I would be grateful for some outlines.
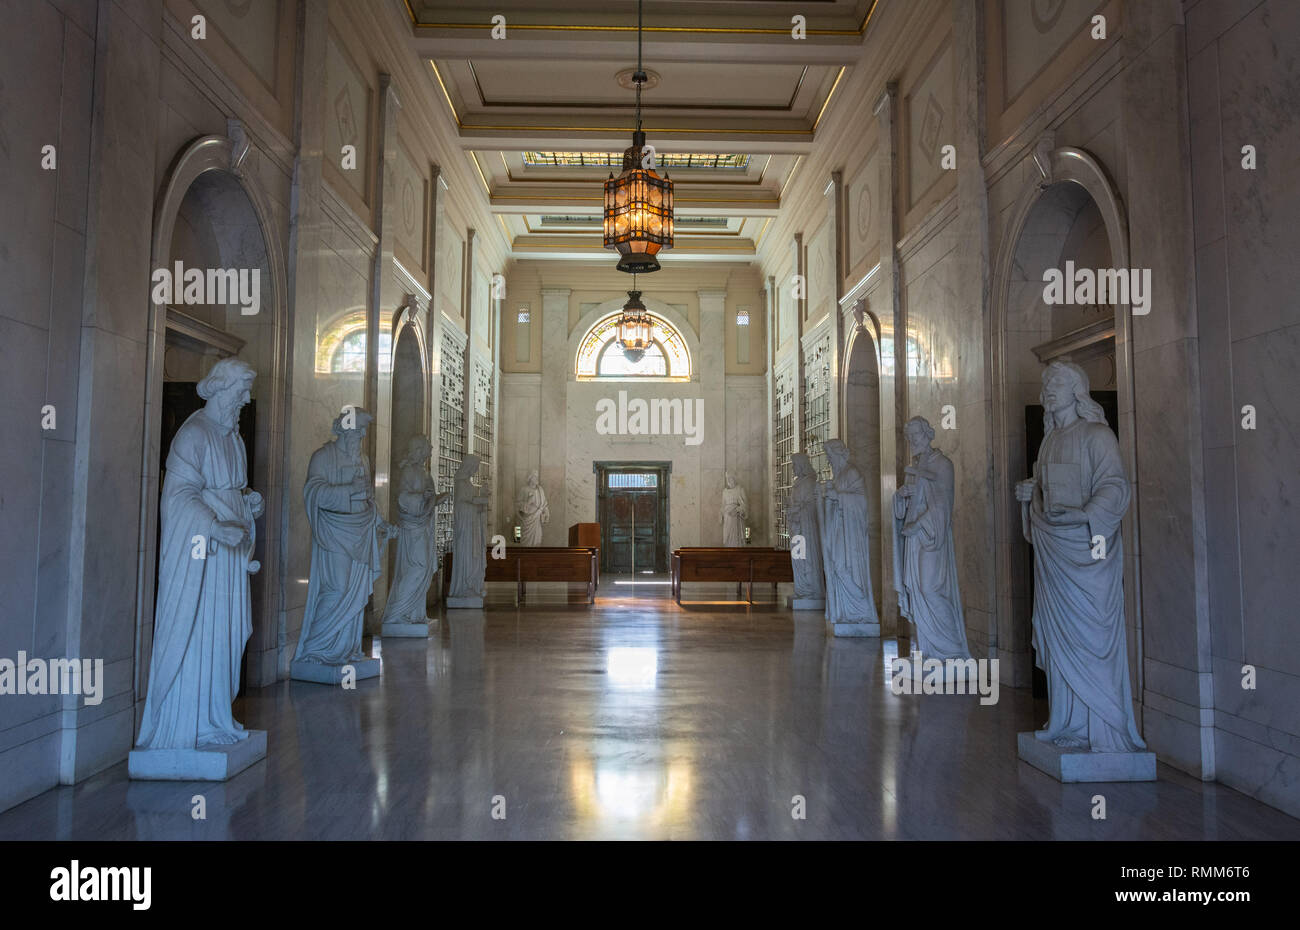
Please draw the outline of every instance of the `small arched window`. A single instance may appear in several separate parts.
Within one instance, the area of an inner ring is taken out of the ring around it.
[[[632,363],[623,354],[617,340],[620,312],[616,311],[598,321],[585,335],[579,345],[576,362],[576,375],[579,380],[641,378],[683,381],[691,379],[690,357],[683,337],[670,323],[655,315],[651,333],[652,343],[638,363]]]

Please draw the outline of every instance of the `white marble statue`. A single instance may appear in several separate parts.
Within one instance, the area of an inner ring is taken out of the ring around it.
[[[1033,643],[1039,665],[1047,675],[1050,711],[1047,725],[1034,736],[1064,748],[1089,748],[1095,752],[1139,752],[1145,749],[1132,709],[1124,613],[1123,560],[1120,526],[1132,494],[1117,442],[1099,405],[1090,398],[1087,374],[1073,362],[1053,361],[1041,374],[1045,432],[1032,477],[1016,484],[1016,497],[1022,504],[1022,528],[1034,551]]]
[[[826,616],[836,635],[879,635],[879,618],[873,600],[868,533],[869,503],[866,484],[857,467],[852,463],[848,449],[840,439],[830,439],[825,442],[825,449],[832,468],[832,478],[824,487],[822,526],[823,532],[823,553],[826,581]]]
[[[247,487],[247,452],[238,431],[239,410],[248,402],[255,372],[241,359],[222,358],[196,388],[207,404],[188,418],[175,435],[166,460],[160,509],[161,533],[158,558],[158,584],[148,689],[137,746],[138,751],[190,750],[238,743],[259,732],[264,746],[264,732],[245,730],[232,714],[232,704],[239,689],[243,652],[252,630],[249,576],[260,567],[251,558],[255,536],[255,519],[263,513],[263,496]],[[185,772],[137,772],[139,752],[131,754],[132,777],[184,777]],[[208,777],[191,771],[191,777]]]
[[[526,485],[519,494],[516,505],[516,509],[521,521],[521,545],[528,547],[540,546],[542,542],[543,526],[549,522],[550,516],[545,493],[539,484],[539,474],[536,469],[529,473]]]
[[[821,546],[821,532],[819,516],[820,500],[816,475],[806,453],[793,453],[792,461],[795,480],[790,492],[786,509],[786,524],[793,544],[796,537],[802,537],[804,558],[792,558],[794,599],[801,601],[817,601],[825,599],[825,582]]]
[[[453,499],[453,558],[447,607],[481,607],[485,589],[486,555],[486,541],[485,518],[489,500],[472,481],[479,468],[480,460],[476,455],[470,454],[465,456],[455,476]]]
[[[334,437],[312,455],[303,493],[312,539],[310,578],[302,628],[291,675],[317,681],[332,680],[323,671],[370,660],[362,651],[364,611],[381,568],[381,545],[397,535],[397,529],[383,520],[374,502],[372,473],[361,446],[373,416],[359,407],[347,407],[333,422]]]
[[[723,547],[739,547],[745,545],[744,529],[748,515],[746,494],[743,488],[738,485],[734,476],[730,473],[726,473],[721,509],[721,521],[723,528]]]
[[[926,659],[970,658],[958,581],[956,556],[951,522],[955,495],[954,467],[951,459],[931,446],[936,432],[926,419],[918,416],[908,420],[903,430],[912,455],[912,464],[905,468],[906,482],[894,493],[893,506],[895,584],[901,614],[915,625],[918,649]]]
[[[423,624],[428,622],[426,610],[427,593],[436,568],[436,509],[450,494],[438,495],[428,467],[432,449],[427,436],[415,436],[409,441],[408,454],[401,461],[396,493],[398,516],[397,549],[394,576],[388,595],[382,622],[386,625]]]

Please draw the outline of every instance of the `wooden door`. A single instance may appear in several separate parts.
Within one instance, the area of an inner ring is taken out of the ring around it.
[[[598,505],[602,536],[601,571],[619,574],[667,572],[667,496],[665,486],[666,470],[644,466],[633,471],[606,471],[602,469]]]

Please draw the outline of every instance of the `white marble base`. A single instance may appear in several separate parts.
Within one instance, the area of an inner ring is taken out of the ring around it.
[[[296,660],[291,663],[290,678],[296,680],[335,685],[342,683],[345,669],[349,667],[354,669],[354,681],[380,676],[382,661],[377,658],[367,658],[336,666],[327,665],[303,660]]]
[[[796,610],[814,610],[824,612],[825,608],[825,598],[801,598],[793,596],[787,596],[786,601],[786,607]]]
[[[881,637],[881,628],[879,622],[867,622],[855,623],[826,621],[827,634],[839,637]]]
[[[482,609],[484,605],[484,599],[481,597],[448,597],[445,602],[445,607],[449,609]]]
[[[427,619],[423,622],[384,622],[381,627],[381,638],[427,638],[429,634],[429,622]]]
[[[1084,749],[1068,749],[1057,746],[1051,742],[1037,739],[1033,731],[1018,733],[1017,741],[1019,758],[1063,783],[1150,781],[1156,781],[1156,755],[1152,752],[1094,752]]]
[[[247,730],[247,738],[229,745],[212,745],[193,750],[185,749],[132,750],[128,757],[128,771],[130,779],[177,781],[225,781],[264,758],[267,753],[267,735],[265,730]]]

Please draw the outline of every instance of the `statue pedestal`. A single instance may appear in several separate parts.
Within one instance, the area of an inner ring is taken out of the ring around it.
[[[827,634],[839,637],[881,637],[881,628],[879,622],[843,622],[827,621],[826,626]]]
[[[786,601],[787,608],[798,610],[814,610],[824,612],[825,608],[825,598],[803,598],[792,596],[787,596]]]
[[[429,634],[429,622],[426,618],[425,622],[384,622],[381,627],[381,638],[427,638]]]
[[[449,597],[445,599],[445,607],[449,609],[482,609],[484,605],[484,601],[483,597]]]
[[[196,749],[134,749],[128,755],[128,771],[130,779],[178,781],[225,781],[264,758],[267,753],[267,736],[265,730],[247,730],[248,737],[229,745],[211,745]]]
[[[1150,781],[1156,781],[1156,755],[1150,751],[1127,752],[1094,752],[1084,749],[1069,749],[1060,747],[1051,742],[1037,739],[1033,731],[1018,733],[1017,741],[1019,758],[1063,783]]]
[[[354,681],[380,676],[382,662],[377,657],[364,659],[338,665],[325,665],[315,662],[303,660],[294,660],[291,664],[290,679],[333,685],[341,684],[344,679],[344,670],[350,667],[354,670]]]

